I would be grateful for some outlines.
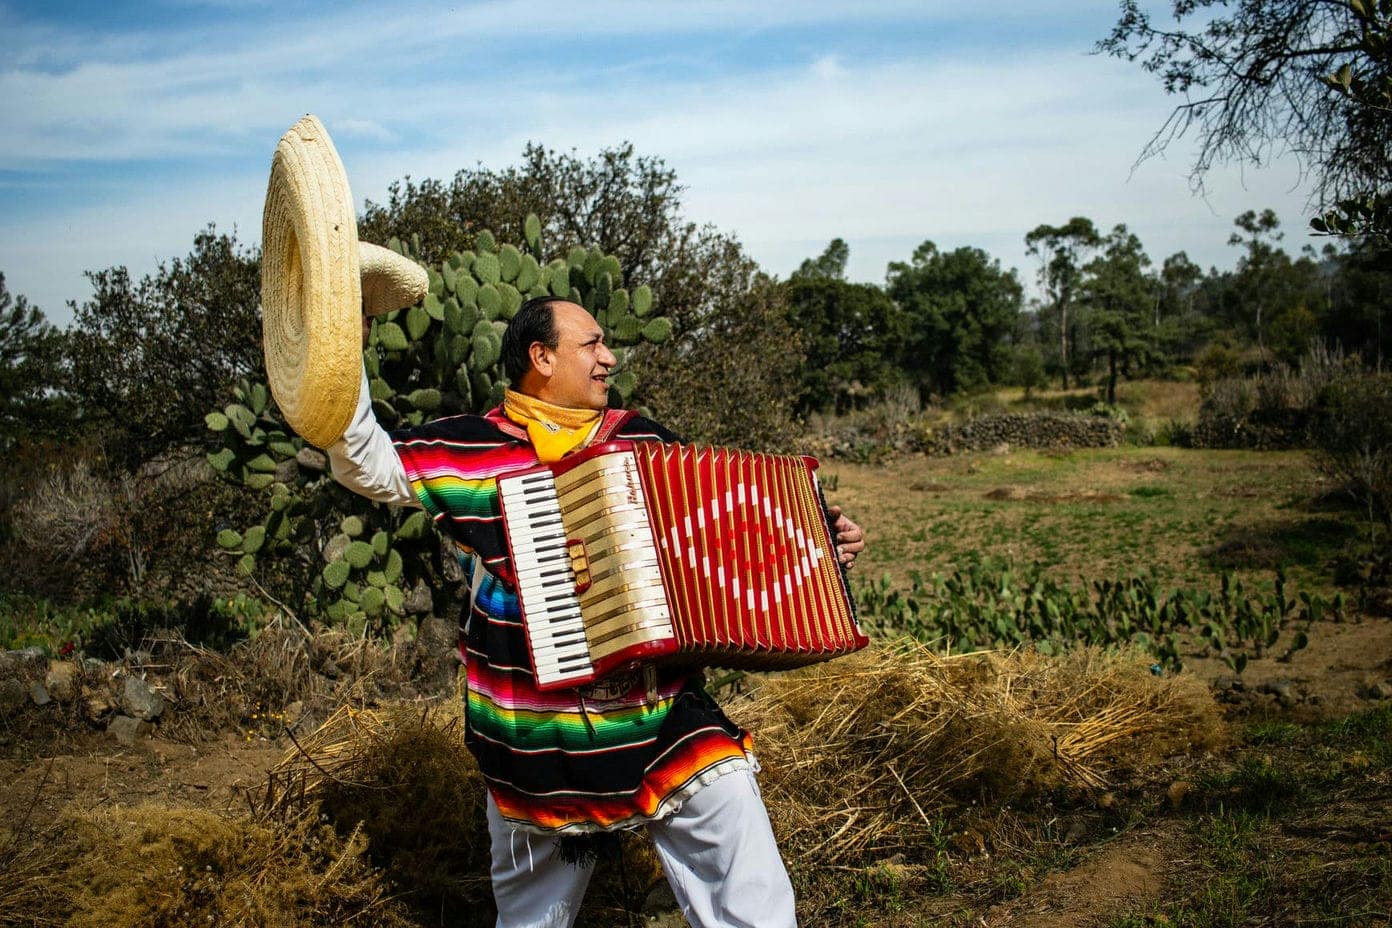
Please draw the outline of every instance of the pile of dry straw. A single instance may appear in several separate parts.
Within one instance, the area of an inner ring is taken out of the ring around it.
[[[1172,753],[1217,747],[1224,728],[1208,689],[1196,678],[1152,675],[1145,656],[1080,649],[1061,657],[1044,657],[1032,651],[990,652],[943,657],[914,642],[873,646],[857,655],[769,681],[730,714],[755,733],[764,794],[787,857],[794,865],[831,864],[863,866],[900,852],[911,860],[931,852],[933,841],[960,808],[1026,801],[1064,789],[1098,789],[1120,775],[1139,771]]]
[[[775,675],[728,708],[732,716],[755,734],[764,794],[786,855],[793,867],[826,863],[863,866],[898,852],[912,858],[932,851],[932,838],[963,808],[1027,801],[1062,791],[1097,790],[1179,752],[1214,749],[1223,741],[1224,725],[1207,688],[1197,678],[1154,675],[1144,655],[1080,649],[1056,658],[1030,651],[986,652],[943,657],[913,642],[873,646],[857,655],[794,673]],[[457,724],[457,707],[430,716],[343,710],[273,772],[267,798],[274,804],[304,804],[322,796],[342,797],[342,784],[378,780],[384,749],[405,730]],[[477,781],[472,763],[460,751],[461,778]]]

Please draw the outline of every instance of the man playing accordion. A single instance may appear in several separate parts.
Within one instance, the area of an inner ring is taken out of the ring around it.
[[[545,296],[525,303],[510,322],[503,339],[503,364],[512,387],[501,406],[481,416],[453,416],[389,434],[376,422],[364,381],[354,419],[343,437],[328,448],[335,477],[348,488],[375,500],[424,508],[455,547],[472,591],[461,622],[460,649],[467,670],[466,739],[488,785],[487,815],[491,842],[491,872],[500,928],[571,925],[592,872],[596,846],[621,829],[646,824],[681,910],[694,926],[794,926],[794,895],[757,788],[750,735],[732,723],[704,690],[701,674],[659,667],[617,671],[578,689],[538,689],[524,632],[497,489],[497,477],[610,440],[676,442],[676,435],[634,412],[607,409],[607,379],[616,363],[598,324],[581,305]],[[832,506],[837,556],[848,567],[864,546],[861,529]]]

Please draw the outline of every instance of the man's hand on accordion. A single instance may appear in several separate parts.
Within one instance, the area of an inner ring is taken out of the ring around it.
[[[840,506],[828,505],[828,512],[833,516],[836,535],[836,548],[840,564],[847,569],[853,567],[855,559],[865,547],[864,535],[860,527],[843,514]]]

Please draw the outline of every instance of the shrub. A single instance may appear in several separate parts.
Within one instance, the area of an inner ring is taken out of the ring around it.
[[[1222,344],[1212,344],[1201,353],[1195,362],[1196,375],[1201,385],[1207,386],[1219,381],[1236,377],[1240,371],[1240,357],[1236,351]]]
[[[1280,364],[1249,377],[1229,377],[1211,382],[1206,387],[1194,438],[1197,447],[1273,449],[1309,447],[1312,441],[1311,422],[1316,399],[1328,384],[1353,369],[1340,351],[1317,343],[1305,356],[1298,368]]]
[[[1369,519],[1392,527],[1392,374],[1347,371],[1335,377],[1321,390],[1315,403],[1312,432],[1315,445],[1314,464],[1322,473],[1341,482],[1365,510]]]
[[[1014,354],[1012,375],[1014,383],[1023,388],[1025,398],[1029,400],[1033,391],[1047,385],[1047,376],[1042,354],[1037,347],[1032,345],[1019,347]]]
[[[45,474],[28,481],[10,515],[12,534],[2,552],[11,567],[0,581],[0,590],[21,591],[69,604],[110,596],[152,597],[190,603],[203,594],[228,595],[249,590],[227,570],[219,570],[210,525],[246,519],[252,495],[217,479],[200,455],[176,452],[151,461],[132,473],[115,468],[95,454],[74,452],[67,463],[54,463]]]

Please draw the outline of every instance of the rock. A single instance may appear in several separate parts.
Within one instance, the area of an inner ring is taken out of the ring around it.
[[[147,721],[119,714],[108,723],[106,730],[121,744],[127,746],[133,746],[139,737],[146,736],[153,730],[153,726]]]
[[[301,466],[310,471],[323,472],[328,468],[327,456],[313,447],[305,446],[296,453],[295,461]]]
[[[78,698],[80,691],[78,666],[70,661],[51,661],[44,682],[45,687],[54,700],[62,704],[71,704]]]
[[[99,722],[114,710],[114,706],[108,691],[83,687],[81,697],[83,713],[88,720],[94,723]]]
[[[129,715],[145,721],[153,721],[161,715],[165,706],[164,698],[144,680],[133,675],[125,677],[122,689],[120,702],[123,710]]]
[[[23,649],[12,653],[16,654],[21,665],[27,668],[34,668],[45,664],[47,660],[47,655],[43,649],[35,646]]]
[[[1366,682],[1357,688],[1357,694],[1362,698],[1369,700],[1381,700],[1392,698],[1392,681],[1380,681],[1378,682]]]
[[[418,580],[416,586],[406,595],[403,605],[403,611],[408,615],[424,615],[429,614],[433,606],[430,588],[423,580]]]
[[[1116,420],[1098,416],[1043,413],[1029,414],[1007,414],[978,416],[963,424],[944,426],[923,437],[924,450],[931,454],[952,454],[965,451],[989,451],[993,453],[1005,453],[1011,448],[1040,448],[1114,447],[1120,444],[1125,428]]]
[[[340,533],[335,535],[327,542],[322,550],[322,557],[326,563],[332,563],[342,556],[353,540],[345,534]]]
[[[1167,789],[1167,798],[1173,808],[1180,808],[1188,795],[1192,790],[1192,785],[1188,781],[1180,780],[1176,780],[1171,783]]]
[[[1259,691],[1273,695],[1284,705],[1288,705],[1295,701],[1294,683],[1288,679],[1282,678],[1265,682],[1259,687]]]
[[[20,680],[12,676],[0,677],[0,715],[11,715],[17,713],[28,705],[29,701],[28,687]]]
[[[645,916],[653,916],[677,910],[678,904],[669,884],[665,880],[661,880],[650,889],[642,905],[641,914]]]
[[[0,677],[19,675],[33,671],[46,664],[47,657],[43,650],[37,646],[23,649],[0,652]]]
[[[298,477],[299,467],[297,460],[292,458],[277,463],[274,472],[274,480],[280,483],[289,485],[294,483]]]
[[[1213,682],[1212,686],[1214,690],[1219,692],[1236,691],[1240,692],[1245,690],[1245,683],[1240,677],[1232,675],[1223,675],[1216,678]]]
[[[50,704],[54,701],[45,688],[42,682],[37,680],[32,682],[29,689],[29,698],[35,706],[42,707]]]
[[[1109,810],[1115,808],[1117,804],[1117,798],[1113,792],[1109,791],[1099,796],[1097,802],[1098,807],[1105,810]]]
[[[458,626],[456,622],[433,616],[428,616],[419,622],[415,645],[416,651],[416,672],[413,676],[424,691],[431,693],[447,695],[454,693],[458,671]]]
[[[968,857],[986,854],[985,842],[982,834],[974,829],[969,828],[953,834],[949,840],[949,845],[958,853]]]

